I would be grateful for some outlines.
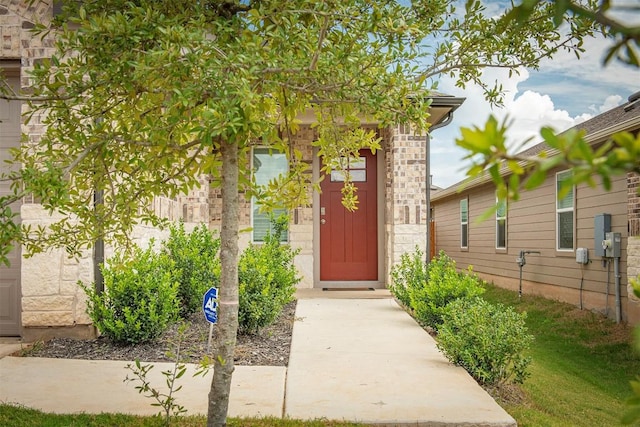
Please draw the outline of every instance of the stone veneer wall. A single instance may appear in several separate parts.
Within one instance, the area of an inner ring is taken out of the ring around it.
[[[86,313],[86,296],[78,284],[78,280],[88,285],[94,281],[93,251],[86,251],[78,260],[69,258],[62,249],[44,252],[22,260],[21,277],[23,340],[35,340],[55,336],[69,336],[84,337],[94,335],[95,331]],[[43,39],[36,37],[29,31],[37,23],[47,23],[53,13],[52,0],[35,1],[30,5],[26,0],[6,0],[0,7],[0,60],[19,60],[21,67],[21,87],[27,89],[30,85],[28,74],[38,60],[49,57],[54,51],[53,33]],[[209,223],[209,182],[203,176],[201,188],[175,200],[159,197],[154,200],[154,211],[161,216],[172,220],[185,219],[187,228],[193,227],[195,222]],[[56,220],[56,215],[50,215],[32,199],[26,198],[21,207],[22,223],[26,225],[49,225]],[[146,249],[152,238],[159,242],[169,234],[165,231],[141,226],[134,231],[133,242]],[[34,116],[28,124],[22,124],[21,132],[27,136],[27,143],[37,141],[45,131],[41,116]],[[105,248],[105,258],[113,254],[114,248]],[[23,113],[27,112],[27,105],[23,104]]]
[[[86,313],[86,295],[78,285],[78,281],[90,286],[94,280],[94,265],[93,254],[91,250],[84,251],[79,259],[70,258],[63,249],[54,249],[22,260],[21,279],[23,340],[32,341],[57,336],[89,337],[96,334]],[[33,226],[50,224],[59,219],[57,215],[50,215],[39,204],[31,203],[22,205],[21,213],[23,224]],[[143,248],[147,248],[153,240],[157,244],[168,237],[168,230],[163,231],[151,227],[137,226],[133,233],[131,241]],[[159,198],[154,202],[157,209],[167,211],[179,211],[177,203],[168,199]],[[105,259],[109,259],[115,252],[114,247],[105,247]],[[173,221],[180,218],[167,217]],[[188,229],[194,224],[187,224]]]
[[[633,279],[640,275],[640,196],[638,192],[640,189],[640,175],[630,173],[627,176],[628,200],[628,223],[629,235],[627,241],[627,277],[629,282]],[[632,285],[629,283],[627,291],[628,295],[628,305],[627,310],[628,316],[627,321],[631,324],[636,324],[640,323],[640,300],[634,295]]]
[[[312,288],[314,284],[314,242],[313,209],[311,204],[313,197],[313,189],[309,186],[307,192],[307,198],[310,203],[306,206],[300,206],[291,211],[289,235],[292,247],[301,249],[299,253],[296,257],[294,261],[296,267],[300,273],[302,280],[297,287],[302,288]],[[302,156],[300,160],[308,164],[308,176],[305,180],[309,183],[313,182],[312,173],[312,168],[314,156],[314,150],[312,144],[317,138],[317,132],[309,126],[303,126],[296,134],[291,136],[292,148],[301,152]]]
[[[409,126],[400,125],[392,129],[389,136],[389,142],[386,148],[386,185],[385,194],[386,204],[385,209],[387,242],[386,263],[387,275],[394,264],[398,263],[402,254],[414,251],[417,246],[424,251],[426,240],[426,166],[426,136],[416,135]]]

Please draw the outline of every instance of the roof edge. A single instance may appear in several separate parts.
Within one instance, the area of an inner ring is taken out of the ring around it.
[[[428,96],[427,98],[432,100],[431,107],[453,107],[453,111],[454,110],[461,106],[465,101],[466,97],[442,96]]]
[[[632,130],[640,128],[640,114],[626,120],[588,134],[585,137],[586,142],[593,145],[603,142],[608,138],[615,133],[628,130]],[[430,201],[436,201],[445,198],[462,191],[472,189],[481,186],[493,180],[486,170],[480,176],[472,178],[467,178],[433,194]],[[500,172],[501,177],[509,176],[511,172],[507,166],[502,166]],[[545,151],[552,156],[559,153],[559,150],[550,148]],[[527,161],[520,161],[519,164],[524,165]],[[625,103],[617,108],[624,107]],[[561,134],[571,129],[558,133]]]

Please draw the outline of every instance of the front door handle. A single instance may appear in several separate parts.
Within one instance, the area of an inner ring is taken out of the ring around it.
[[[323,226],[326,222],[326,219],[322,218],[320,221],[320,222]]]

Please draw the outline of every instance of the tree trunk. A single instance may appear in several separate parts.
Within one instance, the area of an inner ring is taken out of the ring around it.
[[[234,370],[234,354],[238,325],[238,227],[238,176],[239,172],[238,163],[238,150],[235,143],[223,141],[220,146],[222,161],[222,194],[221,245],[220,249],[221,269],[219,296],[219,317],[217,351],[214,362],[214,373],[209,394],[207,427],[225,426],[229,402],[232,374]]]

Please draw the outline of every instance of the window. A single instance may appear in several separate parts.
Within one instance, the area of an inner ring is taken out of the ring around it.
[[[574,250],[574,199],[575,189],[572,185],[569,192],[560,199],[558,197],[561,193],[561,189],[564,183],[571,179],[571,171],[564,171],[556,174],[556,219],[557,241],[557,250]]]
[[[333,170],[331,173],[331,182],[345,182],[345,175],[347,173],[352,182],[366,182],[366,157],[357,157],[355,158],[342,158],[341,161],[343,163],[341,170]]]
[[[255,183],[259,186],[268,185],[269,181],[276,178],[280,175],[286,173],[288,168],[287,159],[285,154],[269,148],[261,147],[254,147],[252,159]],[[260,203],[253,197],[251,202],[252,216],[253,238],[253,242],[262,242],[267,234],[273,232],[273,225],[271,221],[271,217],[277,218],[281,215],[287,213],[286,209],[274,209],[270,212],[265,211],[261,211]],[[284,241],[288,240],[288,232],[284,230],[281,240]]]
[[[507,245],[507,204],[505,199],[501,200],[497,199],[496,218],[496,249],[506,249]]]
[[[461,199],[460,202],[460,212],[461,234],[461,248],[468,248],[468,199]]]

